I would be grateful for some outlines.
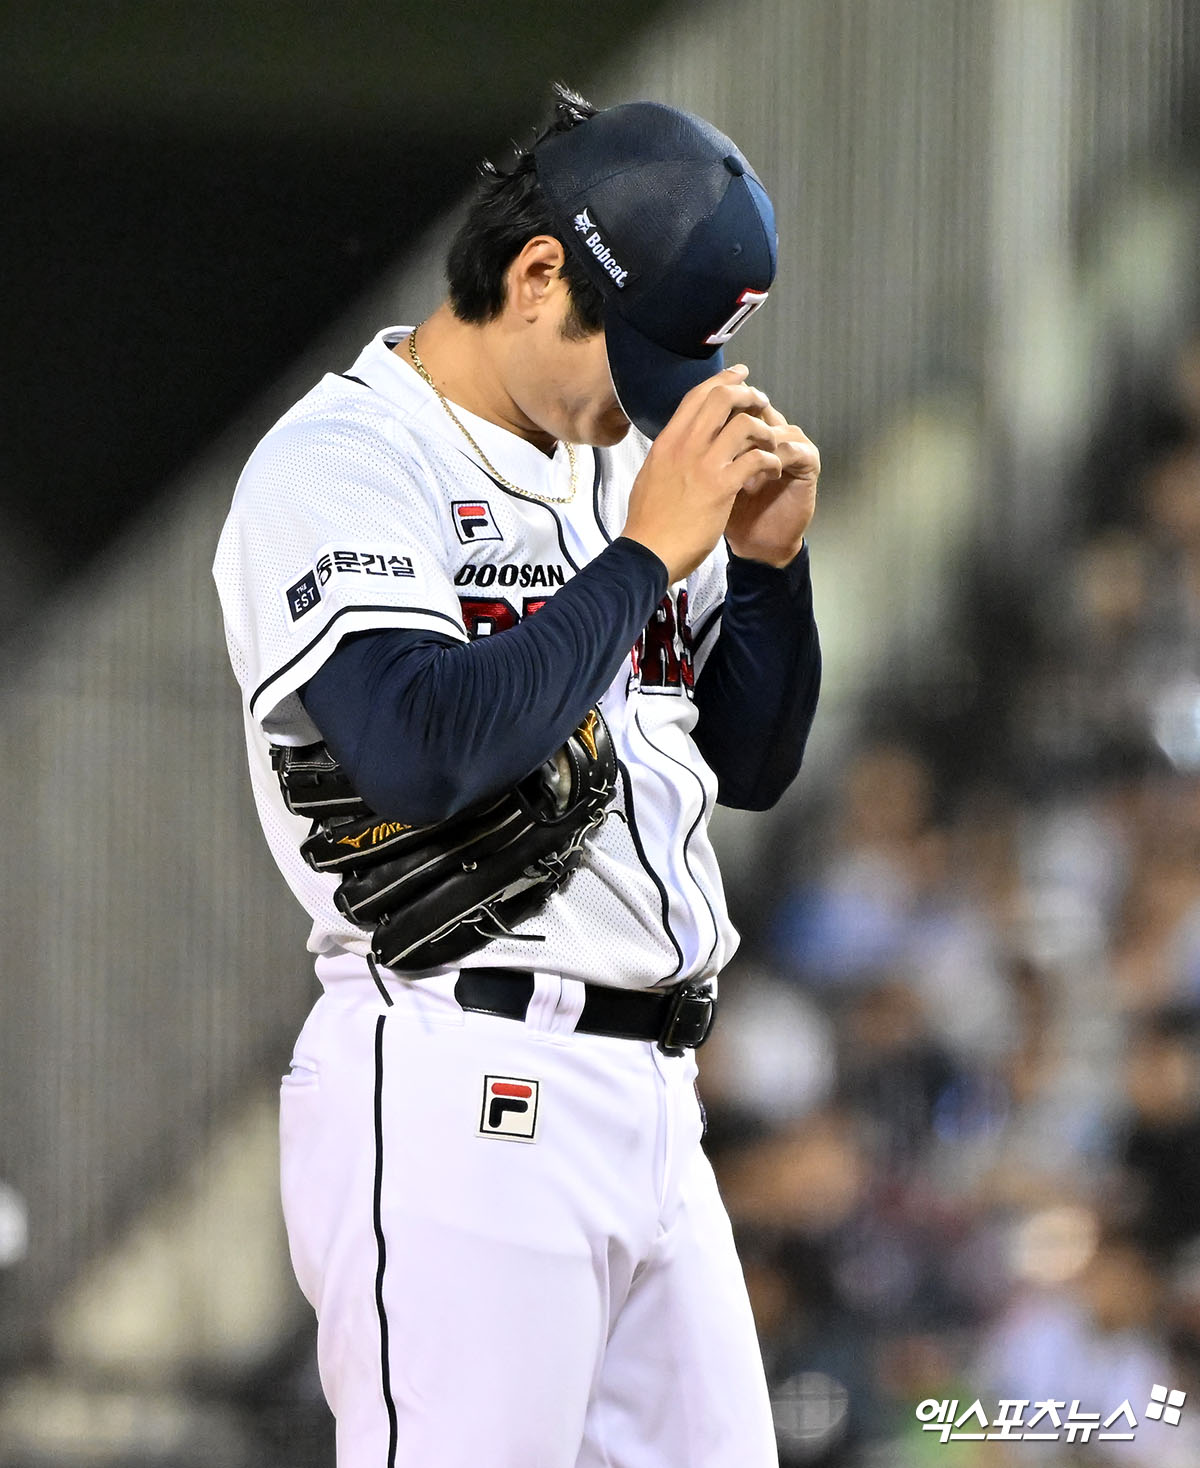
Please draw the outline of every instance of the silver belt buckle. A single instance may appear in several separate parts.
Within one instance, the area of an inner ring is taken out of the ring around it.
[[[715,1018],[717,1000],[708,986],[685,981],[675,992],[656,1045],[663,1053],[670,1056],[681,1056],[687,1048],[699,1049],[710,1035]]]

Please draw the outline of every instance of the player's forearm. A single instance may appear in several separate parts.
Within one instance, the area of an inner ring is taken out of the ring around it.
[[[694,690],[700,716],[692,737],[719,780],[719,802],[732,807],[765,810],[776,802],[799,771],[818,700],[821,671],[820,645],[814,616],[807,547],[788,568],[777,569],[731,556],[720,634]]]
[[[504,632],[463,644],[417,632],[383,631],[342,643],[300,693],[306,709],[361,796],[381,815],[418,825],[440,820],[521,778],[559,747],[609,685],[666,589],[666,569],[646,548],[619,539],[559,590],[536,614]]]

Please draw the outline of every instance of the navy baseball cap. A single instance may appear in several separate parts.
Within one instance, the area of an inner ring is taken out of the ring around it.
[[[663,104],[641,101],[606,109],[569,130],[546,137],[533,151],[537,177],[567,247],[605,296],[604,322],[610,370],[622,409],[641,432],[654,439],[690,389],[724,368],[723,345],[764,301],[776,271],[777,241],[773,206],[759,178],[730,139],[703,119]]]

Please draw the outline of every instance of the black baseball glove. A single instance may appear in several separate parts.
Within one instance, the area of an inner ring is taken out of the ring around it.
[[[608,729],[597,708],[591,711],[558,751],[508,791],[475,804],[442,822],[418,827],[381,819],[359,798],[323,744],[273,748],[272,759],[289,810],[312,818],[315,825],[300,849],[311,868],[341,876],[335,904],[354,923],[373,932],[372,953],[379,964],[404,970],[420,970],[457,962],[495,937],[538,937],[511,933],[513,926],[538,911],[579,865],[587,838],[603,823],[614,793],[617,767]]]

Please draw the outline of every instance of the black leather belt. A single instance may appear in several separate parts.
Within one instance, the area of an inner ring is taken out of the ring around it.
[[[669,990],[641,991],[584,983],[585,1003],[575,1028],[577,1032],[654,1042],[667,1055],[682,1055],[686,1048],[699,1048],[710,1035],[717,1003],[708,987],[687,981]],[[523,1021],[536,984],[533,972],[482,967],[462,969],[455,984],[454,995],[462,1008]]]

